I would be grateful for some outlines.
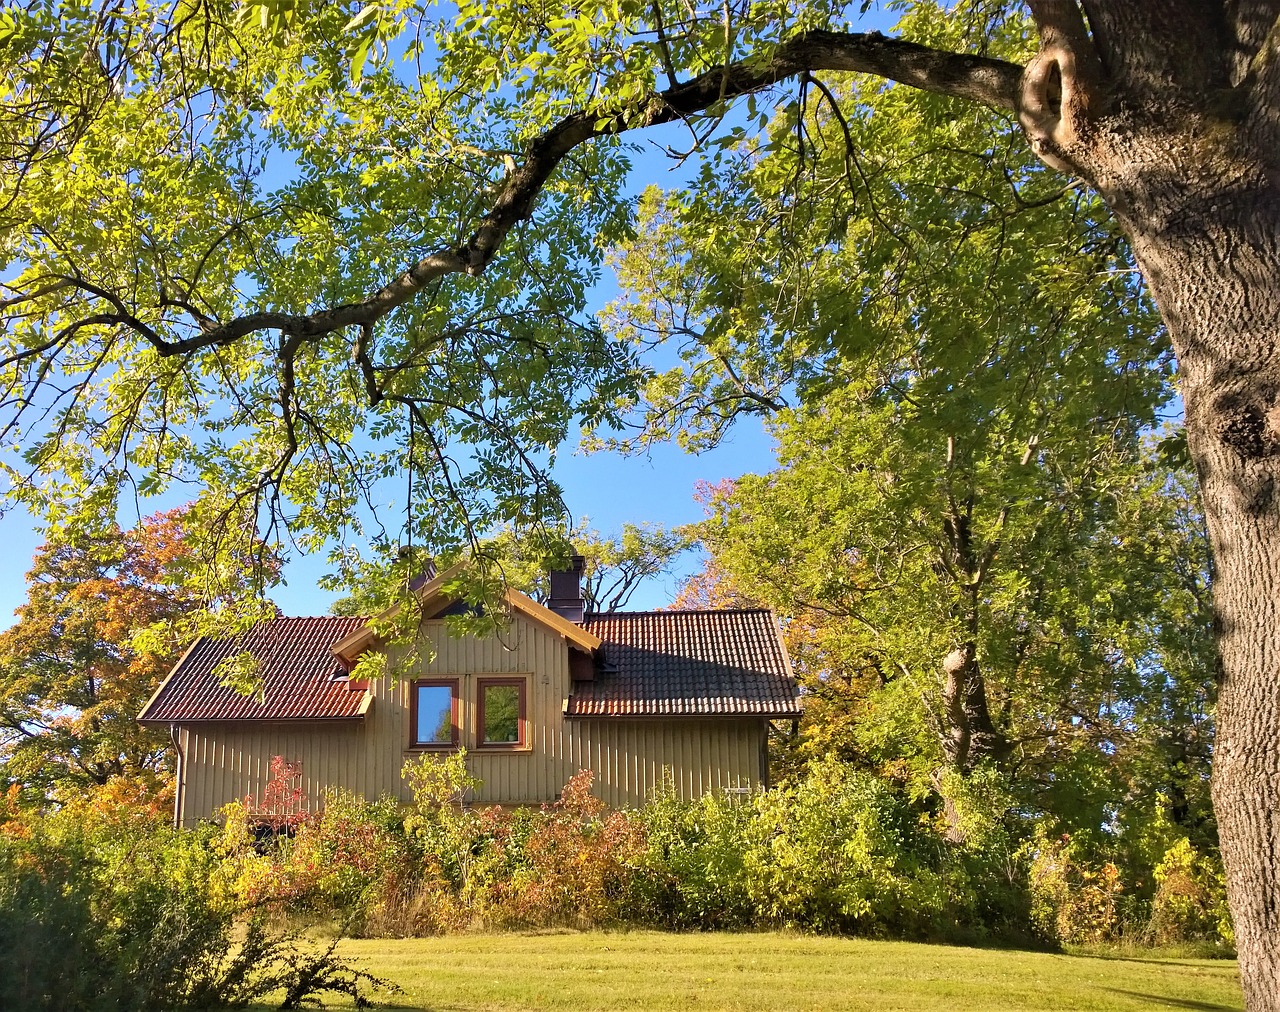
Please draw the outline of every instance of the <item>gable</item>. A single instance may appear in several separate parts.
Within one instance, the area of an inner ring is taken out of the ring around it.
[[[505,597],[507,604],[513,609],[540,625],[562,636],[574,647],[589,654],[599,648],[601,640],[582,626],[566,620],[517,590],[508,588]],[[372,627],[375,622],[387,620],[400,612],[402,606],[396,605],[332,645],[333,653],[349,664],[354,663],[361,653],[378,645],[378,638]],[[431,580],[416,592],[424,617],[434,617],[443,614],[456,600],[445,591],[445,586],[457,576],[463,567],[459,563]]]

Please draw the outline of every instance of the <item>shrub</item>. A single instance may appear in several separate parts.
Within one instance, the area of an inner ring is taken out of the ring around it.
[[[332,948],[312,952],[290,936],[269,929],[260,916],[240,917],[242,911],[219,881],[226,870],[210,831],[184,832],[93,818],[66,810],[51,816],[6,821],[0,829],[0,966],[0,1008],[78,1012],[125,1008],[141,1010],[241,1007],[283,988],[286,1009],[321,991],[341,992],[364,1002],[361,981],[373,980],[335,957]]]
[[[754,813],[753,807],[712,793],[692,801],[680,801],[670,783],[642,811],[641,818],[647,842],[642,871],[632,883],[634,918],[672,929],[732,929],[751,925],[756,914],[747,880],[746,858]]]
[[[1151,915],[1145,938],[1150,944],[1163,945],[1192,941],[1207,941],[1234,944],[1234,935],[1226,898],[1225,875],[1219,862],[1197,853],[1187,837],[1180,837],[1167,851],[1153,873],[1157,886],[1151,905]]]
[[[804,777],[792,784],[745,799],[709,794],[692,801],[680,801],[667,789],[641,812],[647,841],[643,870],[633,878],[637,918],[670,928],[725,929],[780,925],[814,931],[898,937],[936,937],[953,935],[961,912],[977,907],[975,878],[962,863],[950,878],[941,840],[904,795],[882,780],[829,760],[812,765]]]
[[[1045,940],[1055,943],[1096,943],[1116,940],[1121,933],[1120,896],[1124,888],[1118,867],[1110,861],[1094,863],[1082,858],[1068,833],[1054,839],[1038,829],[1035,839],[1028,845],[1031,858],[1028,888],[1031,900],[1031,915],[1034,927]]]
[[[491,810],[493,825],[505,825],[502,832],[488,831],[484,850],[500,856],[482,881],[491,923],[504,926],[543,927],[555,926],[598,927],[617,923],[624,915],[623,905],[630,893],[629,882],[643,849],[643,835],[638,821],[625,812],[612,811],[589,793],[595,775],[584,769],[569,780],[557,802],[518,819],[506,818],[497,810]]]
[[[935,798],[912,797],[899,784],[830,759],[810,764],[801,778],[772,791],[741,797],[712,794],[680,801],[670,784],[638,812],[613,812],[591,794],[592,774],[584,770],[568,781],[558,802],[537,808],[471,810],[464,805],[479,783],[467,773],[465,753],[414,759],[404,769],[415,799],[407,808],[391,797],[368,803],[346,792],[330,792],[320,813],[298,819],[290,802],[286,834],[259,853],[248,830],[253,813],[243,805],[230,805],[218,848],[225,859],[211,886],[257,909],[332,916],[362,935],[421,935],[480,928],[597,927],[621,924],[707,930],[773,927],[878,937],[1104,943],[1126,938],[1166,943],[1230,937],[1221,870],[1184,839],[1164,846],[1153,877],[1149,860],[1119,864],[1134,843],[1102,832],[1092,837],[1055,835],[1036,825],[1008,792],[1003,774],[990,768],[936,782],[947,803],[940,814]]]
[[[924,937],[937,934],[947,916],[947,894],[938,868],[939,846],[913,814],[905,798],[883,781],[830,761],[816,765],[805,778],[792,787],[758,796],[755,806],[757,824],[747,859],[749,890],[757,910],[765,921],[817,931],[881,936]]]

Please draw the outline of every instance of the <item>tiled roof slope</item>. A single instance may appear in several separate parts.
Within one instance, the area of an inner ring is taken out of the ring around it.
[[[349,719],[359,717],[365,693],[349,689],[343,670],[329,648],[337,641],[364,625],[367,619],[358,617],[309,617],[301,618],[279,618],[259,624],[241,637],[227,640],[198,639],[138,717],[141,722],[176,723],[211,720]],[[262,702],[219,684],[212,671],[220,661],[246,651],[256,656],[263,681]]]
[[[565,713],[572,716],[736,716],[799,717],[798,685],[790,672],[773,615],[768,610],[724,610],[602,614],[587,618],[583,626],[603,640],[596,680],[576,682]]]

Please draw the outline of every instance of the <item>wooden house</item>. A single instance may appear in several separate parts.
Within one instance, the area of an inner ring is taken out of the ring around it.
[[[767,739],[769,721],[799,717],[798,689],[773,615],[763,610],[669,611],[583,615],[580,559],[575,569],[553,574],[551,601],[545,606],[514,590],[507,593],[513,619],[500,635],[452,637],[442,617],[455,604],[443,590],[447,573],[419,588],[430,660],[410,677],[357,683],[347,674],[362,651],[383,649],[366,619],[344,617],[282,618],[260,624],[238,640],[197,639],[178,662],[138,716],[142,724],[168,725],[178,756],[176,822],[188,826],[212,817],[227,802],[262,792],[273,755],[300,765],[303,790],[313,808],[331,786],[346,788],[370,799],[386,794],[410,800],[400,770],[414,756],[466,748],[469,771],[483,783],[472,803],[514,805],[549,803],[580,768],[595,771],[595,793],[614,807],[640,805],[668,776],[681,796],[768,786]],[[247,651],[256,657],[263,693],[248,698],[221,684],[213,671],[220,661]]]

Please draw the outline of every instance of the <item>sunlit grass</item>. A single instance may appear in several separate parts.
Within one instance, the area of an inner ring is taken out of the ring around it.
[[[379,996],[385,1007],[450,1012],[503,1009],[683,1009],[1000,1010],[1128,1010],[1166,1008],[1212,1010],[1243,1008],[1234,961],[1171,958],[1131,953],[1087,956],[812,937],[786,934],[668,934],[651,932],[595,933],[472,935],[403,940],[353,940],[342,943],[341,952],[363,968],[399,984],[404,993]]]

